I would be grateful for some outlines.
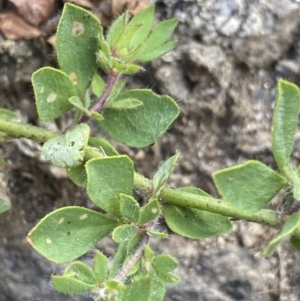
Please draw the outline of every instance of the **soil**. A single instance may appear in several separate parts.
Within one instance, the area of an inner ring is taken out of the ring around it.
[[[218,196],[212,180],[212,173],[219,169],[243,162],[248,159],[257,159],[272,167],[277,168],[271,153],[271,123],[276,83],[279,78],[284,78],[300,85],[300,1],[258,0],[254,1],[244,0],[156,0],[157,19],[177,17],[180,21],[175,33],[179,43],[174,51],[146,66],[147,72],[130,80],[131,86],[149,86],[160,94],[168,94],[177,100],[181,108],[181,115],[166,134],[152,146],[139,150],[117,145],[120,152],[127,153],[133,158],[137,171],[150,178],[161,163],[177,151],[181,151],[181,159],[169,184],[176,187],[191,185],[200,187],[213,195]],[[167,241],[152,241],[153,247],[160,253],[170,253],[181,261],[177,274],[183,278],[181,284],[168,288],[165,300],[214,301],[300,301],[300,256],[288,246],[287,242],[280,245],[270,257],[264,259],[259,255],[276,231],[266,227],[237,220],[234,225],[234,230],[229,234],[194,242],[172,234]],[[79,300],[92,300],[88,295],[71,297],[59,294],[51,288],[50,275],[62,271],[65,266],[49,263],[30,247],[25,239],[26,234],[42,217],[55,209],[68,205],[92,206],[83,190],[72,184],[66,177],[64,171],[49,166],[39,155],[39,144],[23,139],[0,145],[1,155],[7,160],[10,171],[9,184],[12,208],[9,212],[0,215],[0,301]],[[35,108],[30,80],[32,72],[45,65],[56,65],[53,49],[42,38],[14,41],[5,39],[0,33],[0,103],[3,107],[16,110],[22,120],[34,124],[39,124]],[[114,255],[115,245],[108,237],[96,245],[109,257]],[[293,156],[294,163],[299,165],[300,153],[300,136],[298,131]],[[2,0],[0,7],[8,9],[12,6],[8,1]],[[92,253],[88,253],[83,259],[89,261]],[[58,10],[62,9],[62,3],[58,1]],[[66,121],[61,119],[56,126]]]

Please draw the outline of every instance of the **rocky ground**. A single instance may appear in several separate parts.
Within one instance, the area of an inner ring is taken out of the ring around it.
[[[211,176],[216,170],[252,159],[257,159],[272,167],[276,168],[271,152],[271,138],[270,133],[276,83],[279,78],[284,78],[300,85],[300,1],[258,0],[254,1],[244,0],[156,0],[157,20],[176,16],[180,21],[175,34],[179,42],[174,51],[146,66],[147,73],[136,76],[131,81],[132,86],[149,86],[159,93],[169,94],[177,100],[181,108],[181,115],[168,132],[153,146],[139,150],[118,146],[119,150],[130,155],[134,160],[138,171],[149,177],[153,175],[160,163],[178,150],[182,153],[181,160],[170,182],[173,186],[194,185],[216,195]],[[158,252],[169,252],[180,260],[178,274],[184,279],[180,284],[169,288],[165,301],[197,300],[222,301],[300,301],[300,257],[284,242],[269,259],[260,257],[260,253],[275,232],[263,226],[237,221],[231,234],[199,241],[189,240],[172,235],[164,242],[152,242]],[[82,189],[73,186],[61,170],[50,168],[38,155],[38,145],[25,140],[1,145],[1,155],[7,160],[10,170],[9,187],[13,206],[12,210],[0,216],[0,301],[79,300],[92,300],[87,296],[68,297],[55,292],[50,285],[50,275],[64,268],[45,261],[27,244],[24,238],[30,229],[48,212],[66,205],[90,205]],[[45,40],[51,33],[47,32],[43,35],[33,39],[9,40],[0,34],[0,105],[18,111],[23,120],[38,125],[30,81],[31,72],[44,65],[55,64],[55,58],[52,47]],[[116,247],[108,238],[97,246],[109,256],[113,256]],[[293,159],[297,165],[300,159],[299,136],[297,132]],[[0,4],[2,11],[10,10],[13,6],[8,1],[2,0]],[[57,15],[62,6],[61,2],[57,1]]]

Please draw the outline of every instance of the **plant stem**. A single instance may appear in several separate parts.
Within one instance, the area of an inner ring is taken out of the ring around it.
[[[239,211],[232,207],[231,207],[223,201],[215,198],[202,196],[197,195],[180,191],[166,187],[161,190],[160,197],[162,201],[171,204],[182,206],[187,206],[189,207],[207,211],[229,217],[235,220],[243,219],[248,221],[267,225],[276,228],[281,228],[281,223],[277,215],[274,211],[263,209],[255,213],[251,214]],[[40,142],[44,142],[53,137],[54,137],[60,134],[31,125],[6,121],[0,119],[0,131],[4,132],[15,137],[25,137]],[[134,188],[139,191],[148,194],[153,190],[152,181],[135,172],[134,177]],[[90,147],[86,147],[85,159],[88,160],[94,158],[99,158],[104,156],[97,149]],[[300,238],[300,227],[293,233]]]
[[[118,274],[115,278],[115,280],[122,281],[123,281],[126,276],[132,268],[138,261],[142,256],[144,251],[145,246],[147,245],[149,240],[149,236],[146,234],[144,234],[140,243],[139,247],[137,248],[135,252],[127,263]]]

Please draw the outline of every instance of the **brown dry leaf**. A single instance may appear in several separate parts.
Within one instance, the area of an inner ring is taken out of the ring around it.
[[[149,1],[147,0],[112,0],[112,8],[113,16],[116,17],[126,10],[129,10],[130,13],[134,15],[136,14],[147,7],[148,7],[149,3]]]
[[[21,16],[29,23],[36,26],[44,22],[45,21],[55,13],[56,9],[55,0],[11,0],[9,1],[13,3],[17,9],[20,16]]]
[[[47,40],[47,44],[48,42],[55,50],[56,48],[56,35],[54,35],[50,36]]]
[[[41,34],[40,30],[28,24],[14,12],[8,12],[0,15],[0,29],[3,34],[6,38],[11,40],[28,39],[39,37]]]

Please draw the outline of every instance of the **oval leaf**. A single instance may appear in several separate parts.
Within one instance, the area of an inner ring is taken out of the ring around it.
[[[32,82],[36,101],[36,105],[39,117],[43,121],[50,121],[58,117],[72,108],[72,104],[67,100],[77,94],[72,83],[67,75],[63,72],[59,70],[49,67],[45,67],[40,69],[33,73],[32,78]]]
[[[165,204],[163,207],[164,216],[167,224],[170,229],[176,233],[183,236],[195,239],[210,237],[216,235],[226,233],[232,229],[231,223],[228,218],[220,215],[208,212],[190,208],[172,205]]]
[[[42,148],[42,152],[46,159],[56,166],[65,167],[73,167],[81,164],[84,158],[85,152],[85,148],[87,145],[89,137],[90,129],[87,124],[82,123],[75,126],[64,134],[50,139],[44,144]]]
[[[81,281],[68,276],[61,276],[53,275],[51,278],[53,286],[55,290],[61,293],[68,294],[76,294],[86,292],[91,290],[96,286]]]
[[[78,261],[74,261],[76,262],[72,262],[66,269],[64,273],[64,276],[68,276],[81,281],[85,283],[92,284],[96,284],[95,276],[93,272],[87,265],[82,262]]]
[[[152,198],[154,199],[150,199],[150,201],[140,209],[140,213],[139,224],[144,224],[150,221],[155,219],[160,213],[160,207],[157,198]]]
[[[143,147],[154,143],[158,137],[164,133],[179,114],[179,110],[178,106],[173,99],[168,96],[159,96],[149,90],[136,89],[138,90],[130,90],[120,94],[117,96],[115,101],[123,99],[133,98],[141,101],[144,104],[133,109],[121,110],[122,111],[106,108],[103,113],[104,120],[98,122],[99,126],[113,138],[122,143],[135,147]]]
[[[107,275],[108,269],[108,260],[106,256],[104,254],[97,250],[94,258],[93,271],[95,275],[95,280],[96,278],[97,283],[101,283],[105,281]]]
[[[64,7],[62,15],[58,26],[56,38],[56,46],[58,61],[61,68],[68,76],[74,85],[79,96],[83,96],[90,85],[93,75],[96,70],[96,52],[98,51],[99,45],[98,35],[102,33],[100,22],[95,16],[88,11],[67,2]]]
[[[120,196],[120,210],[122,217],[134,223],[137,223],[139,219],[139,210],[140,208],[138,203],[133,197],[122,194]]]
[[[148,278],[142,278],[133,282],[129,285],[126,288],[124,292],[121,300],[124,301],[149,301],[150,299],[151,279],[147,277]]]
[[[253,213],[265,207],[266,204],[271,201],[274,196],[284,187],[287,185],[287,180],[283,177],[259,161],[254,161],[250,160],[242,164],[216,172],[213,176],[214,181],[219,192],[224,199],[239,210],[244,212]]]
[[[117,221],[104,215],[88,209],[74,206],[75,207],[67,207],[56,210],[45,217],[30,231],[27,238],[29,242],[38,252],[49,260],[58,263],[68,262],[77,258],[85,253],[92,247],[102,238],[111,232],[117,225]]]
[[[110,157],[93,159],[88,161],[86,165],[87,179],[87,193],[93,202],[102,209],[117,216],[120,216],[120,204],[119,197],[121,193],[131,195],[133,188],[133,181],[134,171],[132,162],[128,156],[122,155],[124,156],[114,156]]]

